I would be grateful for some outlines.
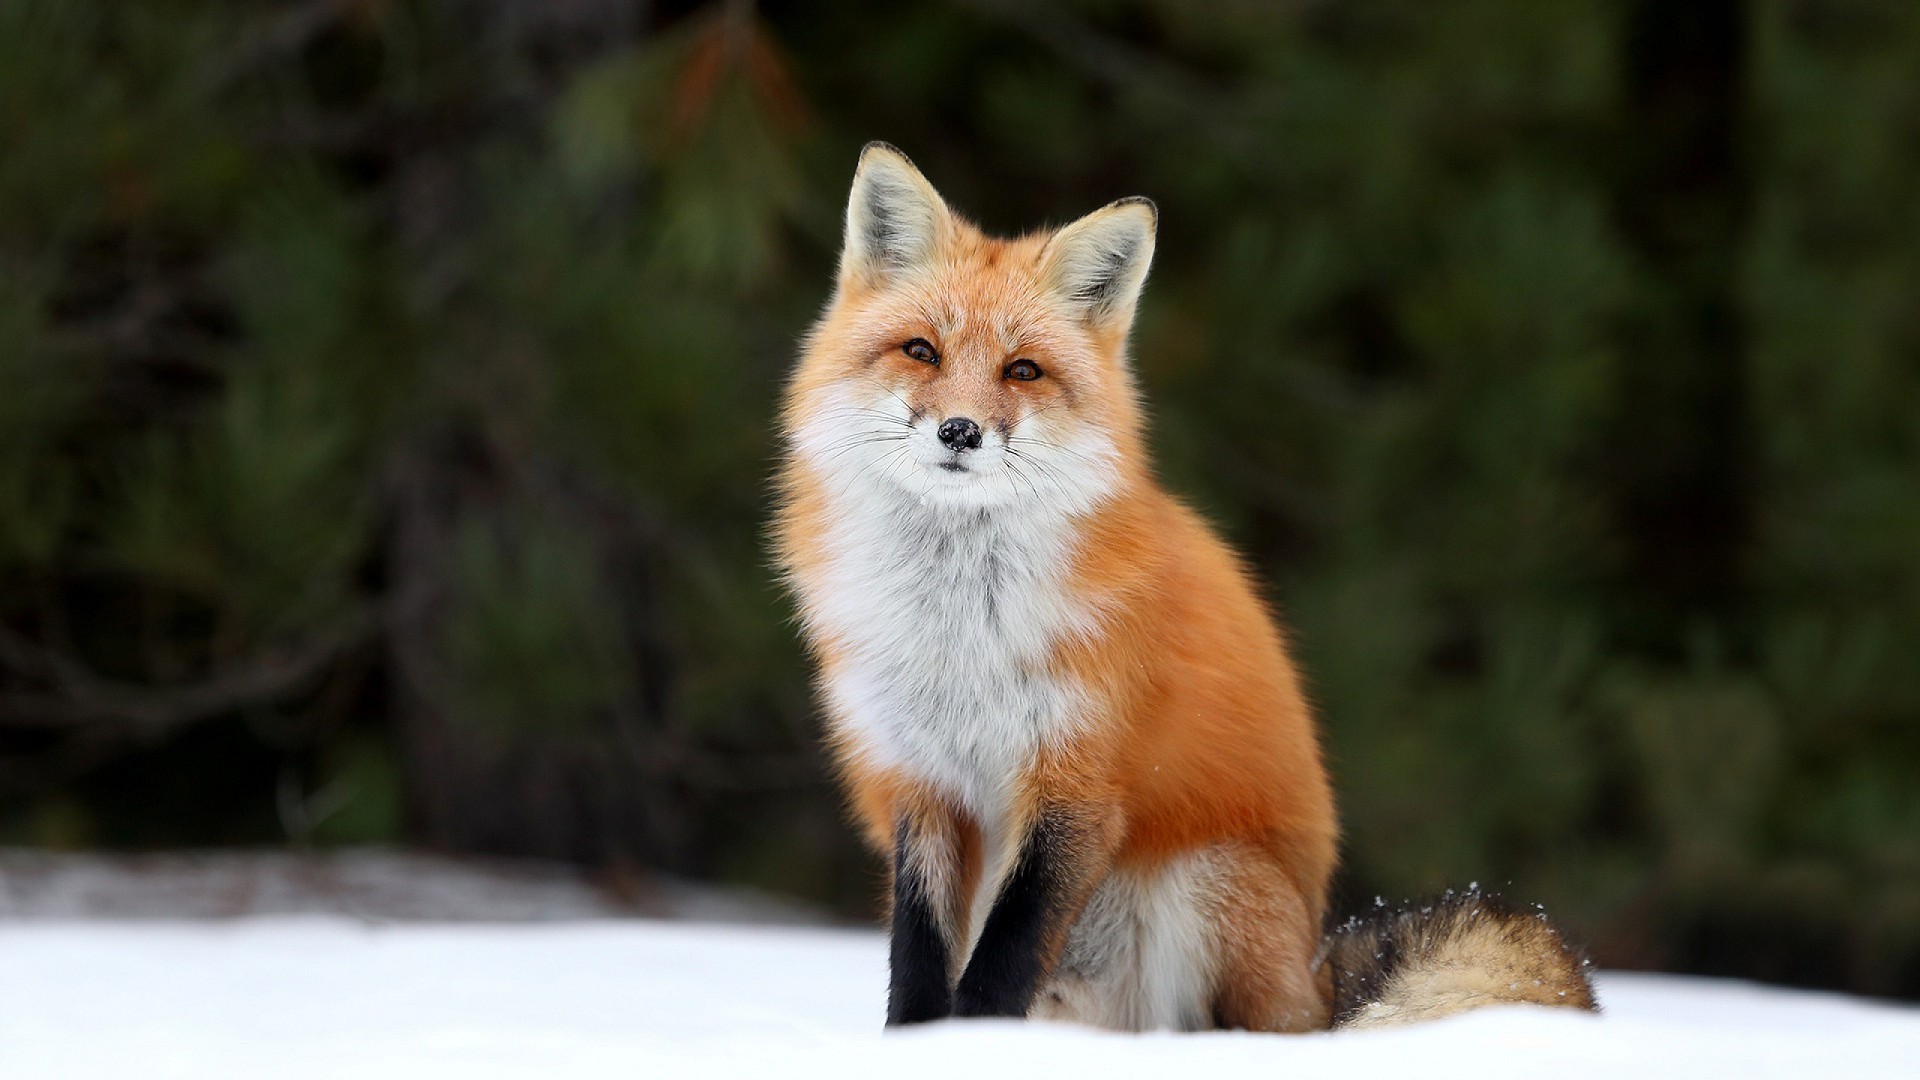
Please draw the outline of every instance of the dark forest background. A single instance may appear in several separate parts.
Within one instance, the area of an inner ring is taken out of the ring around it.
[[[384,844],[563,859],[615,874],[666,872],[763,886],[866,914],[878,869],[855,847],[823,768],[803,665],[763,548],[775,389],[828,288],[847,182],[862,142],[899,143],[958,206],[1000,232],[1060,222],[1124,194],[1154,197],[1163,229],[1135,343],[1163,472],[1250,554],[1291,625],[1322,712],[1346,821],[1345,904],[1478,881],[1548,905],[1606,964],[1728,973],[1920,997],[1920,6],[1903,0],[1080,2],[655,4],[597,0],[294,0],[287,2],[0,0],[0,844],[53,848]]]

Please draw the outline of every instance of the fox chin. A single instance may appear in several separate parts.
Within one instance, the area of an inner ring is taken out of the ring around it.
[[[971,1016],[1063,1018],[1122,1030],[1229,1028],[1290,1032],[1408,1022],[1501,1002],[1596,1008],[1585,962],[1542,917],[1469,892],[1325,930],[1338,838],[1334,800],[1310,708],[1280,628],[1239,557],[1154,478],[1127,342],[1154,250],[1158,212],[1145,198],[1122,199],[1065,226],[1008,239],[987,236],[955,213],[900,150],[875,142],[864,149],[853,181],[835,290],[786,387],[775,549],[817,669],[829,744],[856,822],[890,866],[889,1025]]]

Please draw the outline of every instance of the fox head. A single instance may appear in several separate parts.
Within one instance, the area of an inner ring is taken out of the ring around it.
[[[1012,239],[989,237],[955,213],[902,152],[881,142],[864,149],[852,185],[836,288],[827,310],[809,336],[787,396],[784,422],[792,453],[825,481],[844,490],[863,484],[930,505],[1085,509],[1124,481],[1128,464],[1139,460],[1140,414],[1125,354],[1127,338],[1155,244],[1156,210],[1146,198],[1121,199],[1064,227]]]

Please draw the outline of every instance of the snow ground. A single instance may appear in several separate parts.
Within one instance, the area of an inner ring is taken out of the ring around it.
[[[1628,974],[1602,976],[1605,1016],[1509,1007],[1399,1031],[1288,1037],[1239,1033],[1127,1036],[1038,1023],[959,1022],[882,1035],[885,942],[877,932],[634,920],[513,924],[369,924],[334,918],[253,918],[213,923],[50,921],[0,922],[0,1077],[355,1077],[832,1077],[941,1078],[1315,1076],[1523,1077],[1920,1076],[1920,1010],[1730,982]]]
[[[825,915],[793,900],[655,875],[631,875],[620,881],[585,876],[576,868],[549,862],[445,856],[378,848],[312,852],[237,849],[124,854],[40,851],[0,847],[0,920],[83,919],[188,919],[338,915],[365,922],[448,921],[522,922],[643,917],[738,923],[818,924]]]

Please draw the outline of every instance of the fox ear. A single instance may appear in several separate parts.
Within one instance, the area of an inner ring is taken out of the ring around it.
[[[1071,304],[1088,324],[1099,330],[1128,329],[1153,255],[1158,212],[1151,200],[1135,197],[1119,200],[1060,229],[1048,243],[1043,256],[1042,278]]]
[[[857,166],[848,207],[840,271],[840,285],[880,283],[895,275],[928,265],[939,249],[951,215],[940,195],[903,153],[891,145],[878,141],[866,144]]]

